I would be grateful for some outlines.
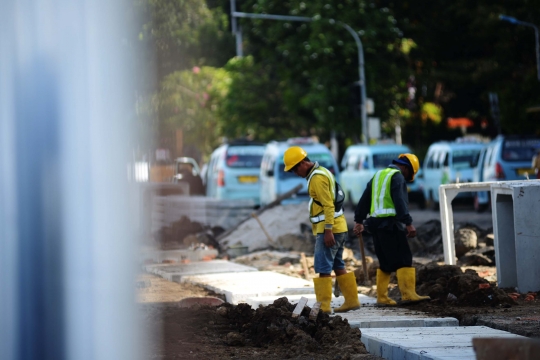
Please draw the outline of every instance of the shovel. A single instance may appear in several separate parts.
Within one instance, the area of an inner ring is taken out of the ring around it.
[[[360,247],[362,259],[362,263],[364,275],[364,284],[368,286],[371,286],[371,282],[368,276],[367,265],[365,255],[365,249],[362,234],[359,234],[358,237],[360,243]],[[334,295],[335,297],[339,297],[341,293],[337,279],[336,280],[334,286]]]

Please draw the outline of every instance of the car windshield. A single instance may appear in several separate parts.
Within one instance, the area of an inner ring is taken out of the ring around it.
[[[326,168],[335,175],[335,168],[333,159],[331,154],[327,153],[309,153],[308,158],[313,162],[318,162],[320,166],[322,166]],[[294,178],[298,178],[298,176],[292,172],[284,172],[284,164],[280,162],[279,167],[279,178],[282,179]]]
[[[452,155],[453,167],[456,169],[461,169],[472,168],[476,166],[480,152],[480,149],[468,149],[466,150],[458,150],[454,151]]]
[[[399,158],[397,157],[402,153],[385,153],[381,154],[374,154],[373,156],[373,160],[374,168],[384,168],[391,164],[392,164],[392,160]]]
[[[504,141],[502,155],[502,159],[506,161],[531,161],[535,153],[535,148],[540,145],[540,139],[536,138],[537,139],[509,139]]]
[[[261,163],[264,150],[264,146],[230,146],[227,150],[225,160],[228,167],[235,168],[260,168]]]

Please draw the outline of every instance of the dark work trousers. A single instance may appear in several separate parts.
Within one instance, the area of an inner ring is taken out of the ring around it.
[[[394,225],[391,230],[387,228],[381,229],[376,229],[372,232],[375,249],[376,254],[378,258],[381,270],[387,273],[394,272],[403,267],[412,267],[412,253],[409,246],[408,240],[404,231],[400,230]]]

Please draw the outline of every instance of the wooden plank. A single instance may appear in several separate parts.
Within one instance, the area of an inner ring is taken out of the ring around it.
[[[321,303],[320,302],[316,302],[311,309],[311,311],[309,315],[309,319],[314,321],[318,318],[317,317],[320,310]]]
[[[301,257],[301,264],[303,268],[304,274],[304,276],[306,280],[310,280],[310,276],[309,269],[307,265],[307,260],[305,256],[305,253],[302,252],[300,255]]]
[[[304,297],[301,297],[294,310],[292,314],[293,319],[294,318],[299,317],[302,312],[308,301],[308,299]]]

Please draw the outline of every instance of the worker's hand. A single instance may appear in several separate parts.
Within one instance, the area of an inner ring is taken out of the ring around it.
[[[325,229],[324,234],[324,241],[326,246],[328,247],[332,247],[336,244],[335,241],[334,236],[331,229]]]
[[[354,234],[358,236],[359,235],[364,231],[364,225],[360,223],[355,223],[353,230]]]
[[[410,238],[416,237],[417,233],[415,227],[411,224],[406,226],[407,233],[407,237]]]

